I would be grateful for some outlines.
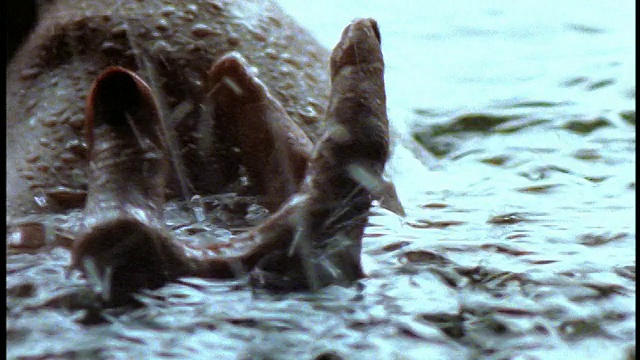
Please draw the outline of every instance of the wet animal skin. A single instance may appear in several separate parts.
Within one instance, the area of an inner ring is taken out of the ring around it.
[[[224,278],[249,275],[254,284],[281,289],[313,289],[332,284],[346,284],[363,276],[360,261],[361,241],[373,198],[395,199],[395,191],[380,179],[390,151],[380,36],[376,21],[359,18],[347,26],[331,55],[271,2],[209,1],[171,4],[122,2],[56,2],[44,3],[37,27],[7,68],[8,218],[40,213],[62,212],[77,207],[84,208],[84,226],[78,233],[72,249],[72,266],[110,283],[103,299],[116,303],[140,288],[156,288],[181,276]],[[240,165],[245,168],[253,191],[273,213],[262,224],[231,239],[227,245],[208,248],[191,248],[175,241],[163,225],[162,210],[165,198],[194,193],[206,194],[226,191],[237,177]],[[38,144],[24,145],[23,134],[29,133]],[[26,237],[39,235],[25,230]]]

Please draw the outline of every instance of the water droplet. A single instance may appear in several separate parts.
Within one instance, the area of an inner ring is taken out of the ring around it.
[[[120,51],[123,49],[118,44],[112,41],[106,41],[102,44],[101,49],[101,51],[104,52],[113,52]]]
[[[34,116],[30,118],[29,117],[28,123],[30,128],[35,129],[38,125],[38,117]]]
[[[211,7],[212,9],[217,10],[221,10],[223,7],[224,6],[217,1],[213,0],[208,0],[207,2]]]
[[[122,36],[126,34],[128,30],[126,23],[121,24],[123,25],[117,26],[111,29],[111,32],[114,37],[118,37]]]
[[[39,159],[40,161],[40,155],[36,153],[32,154],[31,154],[26,157],[25,160],[28,163],[36,163]]]
[[[58,125],[59,121],[58,118],[54,117],[45,117],[45,118],[41,120],[42,125],[46,127],[52,128]]]
[[[59,158],[61,162],[67,164],[71,164],[76,162],[79,160],[75,155],[71,153],[65,152],[66,153],[62,153]]]
[[[300,115],[301,115],[305,118],[316,118],[318,117],[318,113],[314,106],[312,105],[307,105],[299,111]]]
[[[84,125],[84,115],[80,114],[78,114],[69,118],[68,122],[71,127],[77,130],[79,130],[83,129]]]
[[[270,48],[265,51],[265,56],[272,60],[276,60],[279,59],[279,56],[277,52],[273,49]]]
[[[297,59],[296,58],[292,58],[289,54],[289,57],[285,58],[283,58],[283,61],[288,64],[299,70],[303,70],[305,67],[305,65]]]
[[[216,33],[209,26],[202,24],[195,24],[191,29],[191,34],[198,38],[204,38],[212,35]]]
[[[173,52],[174,50],[169,43],[163,40],[159,40],[152,43],[151,50],[153,52]]]
[[[29,68],[21,71],[20,75],[20,79],[23,80],[28,80],[36,78],[36,77],[42,73],[42,70],[39,68]]]
[[[65,150],[69,151],[73,154],[81,158],[86,158],[87,154],[87,146],[85,142],[77,139],[73,140],[69,140],[65,145]]]
[[[167,31],[170,29],[170,25],[166,18],[159,18],[157,21],[156,25],[156,29],[160,31]]]
[[[46,196],[42,195],[43,196],[36,196],[34,197],[34,201],[36,202],[38,206],[42,207],[46,207],[47,205],[47,203]]]
[[[259,42],[267,42],[268,38],[265,35],[265,34],[258,31],[253,30],[249,30],[249,31],[254,39]]]
[[[163,16],[168,17],[175,14],[176,12],[176,10],[174,6],[164,6],[164,7],[160,9],[159,13]]]

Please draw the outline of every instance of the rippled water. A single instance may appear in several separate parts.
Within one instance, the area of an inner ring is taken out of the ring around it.
[[[344,25],[356,16],[373,16],[379,21],[386,62],[389,112],[395,133],[395,154],[389,167],[407,211],[406,219],[376,208],[363,245],[363,264],[368,277],[350,288],[330,287],[316,293],[270,294],[248,288],[246,280],[226,281],[187,279],[139,297],[147,306],[136,310],[101,310],[93,307],[82,279],[64,274],[70,255],[62,248],[31,254],[7,254],[7,357],[44,358],[368,359],[635,359],[636,326],[635,191],[635,5],[627,2],[484,2],[464,1],[448,2],[328,1],[313,4],[289,0],[282,3],[329,48],[336,42]],[[169,204],[167,221],[179,237],[204,240],[229,234],[207,222],[194,223]],[[248,213],[248,224],[260,218],[259,208]]]

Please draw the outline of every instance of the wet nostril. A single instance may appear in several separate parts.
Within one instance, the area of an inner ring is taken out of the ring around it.
[[[372,19],[369,19],[370,24],[372,28],[379,43],[381,44],[381,37],[378,25],[376,20]]]
[[[142,95],[137,83],[130,73],[124,69],[115,68],[105,71],[98,79],[94,87],[93,101],[94,117],[94,128],[104,123],[115,127],[119,127],[127,124],[127,114],[132,115],[138,111],[142,102]]]
[[[150,88],[135,72],[119,67],[110,67],[103,72],[94,82],[88,96],[85,117],[85,134],[88,148],[92,150],[95,130],[101,127],[109,133],[116,134],[119,139],[128,139],[134,136],[139,140],[144,139],[151,141],[156,149],[163,148],[161,139],[163,132],[157,104]]]

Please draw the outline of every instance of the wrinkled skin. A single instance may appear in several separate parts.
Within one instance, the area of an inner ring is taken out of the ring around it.
[[[72,266],[110,282],[103,299],[118,303],[140,288],[156,288],[181,276],[234,277],[249,273],[254,284],[281,289],[313,289],[332,284],[346,284],[363,276],[360,261],[361,242],[371,202],[375,197],[400,212],[393,188],[381,179],[389,148],[380,33],[374,19],[359,19],[347,26],[331,55],[270,1],[198,1],[170,4],[108,1],[94,2],[55,1],[44,3],[37,27],[7,67],[7,202],[8,222],[19,229],[26,243],[42,235],[30,224],[21,226],[18,219],[30,214],[63,212],[75,208],[84,208],[84,223],[72,247]],[[215,248],[191,248],[175,241],[163,225],[162,208],[166,198],[234,191],[241,168],[245,171],[250,183],[244,191],[255,194],[272,213],[263,223]]]

